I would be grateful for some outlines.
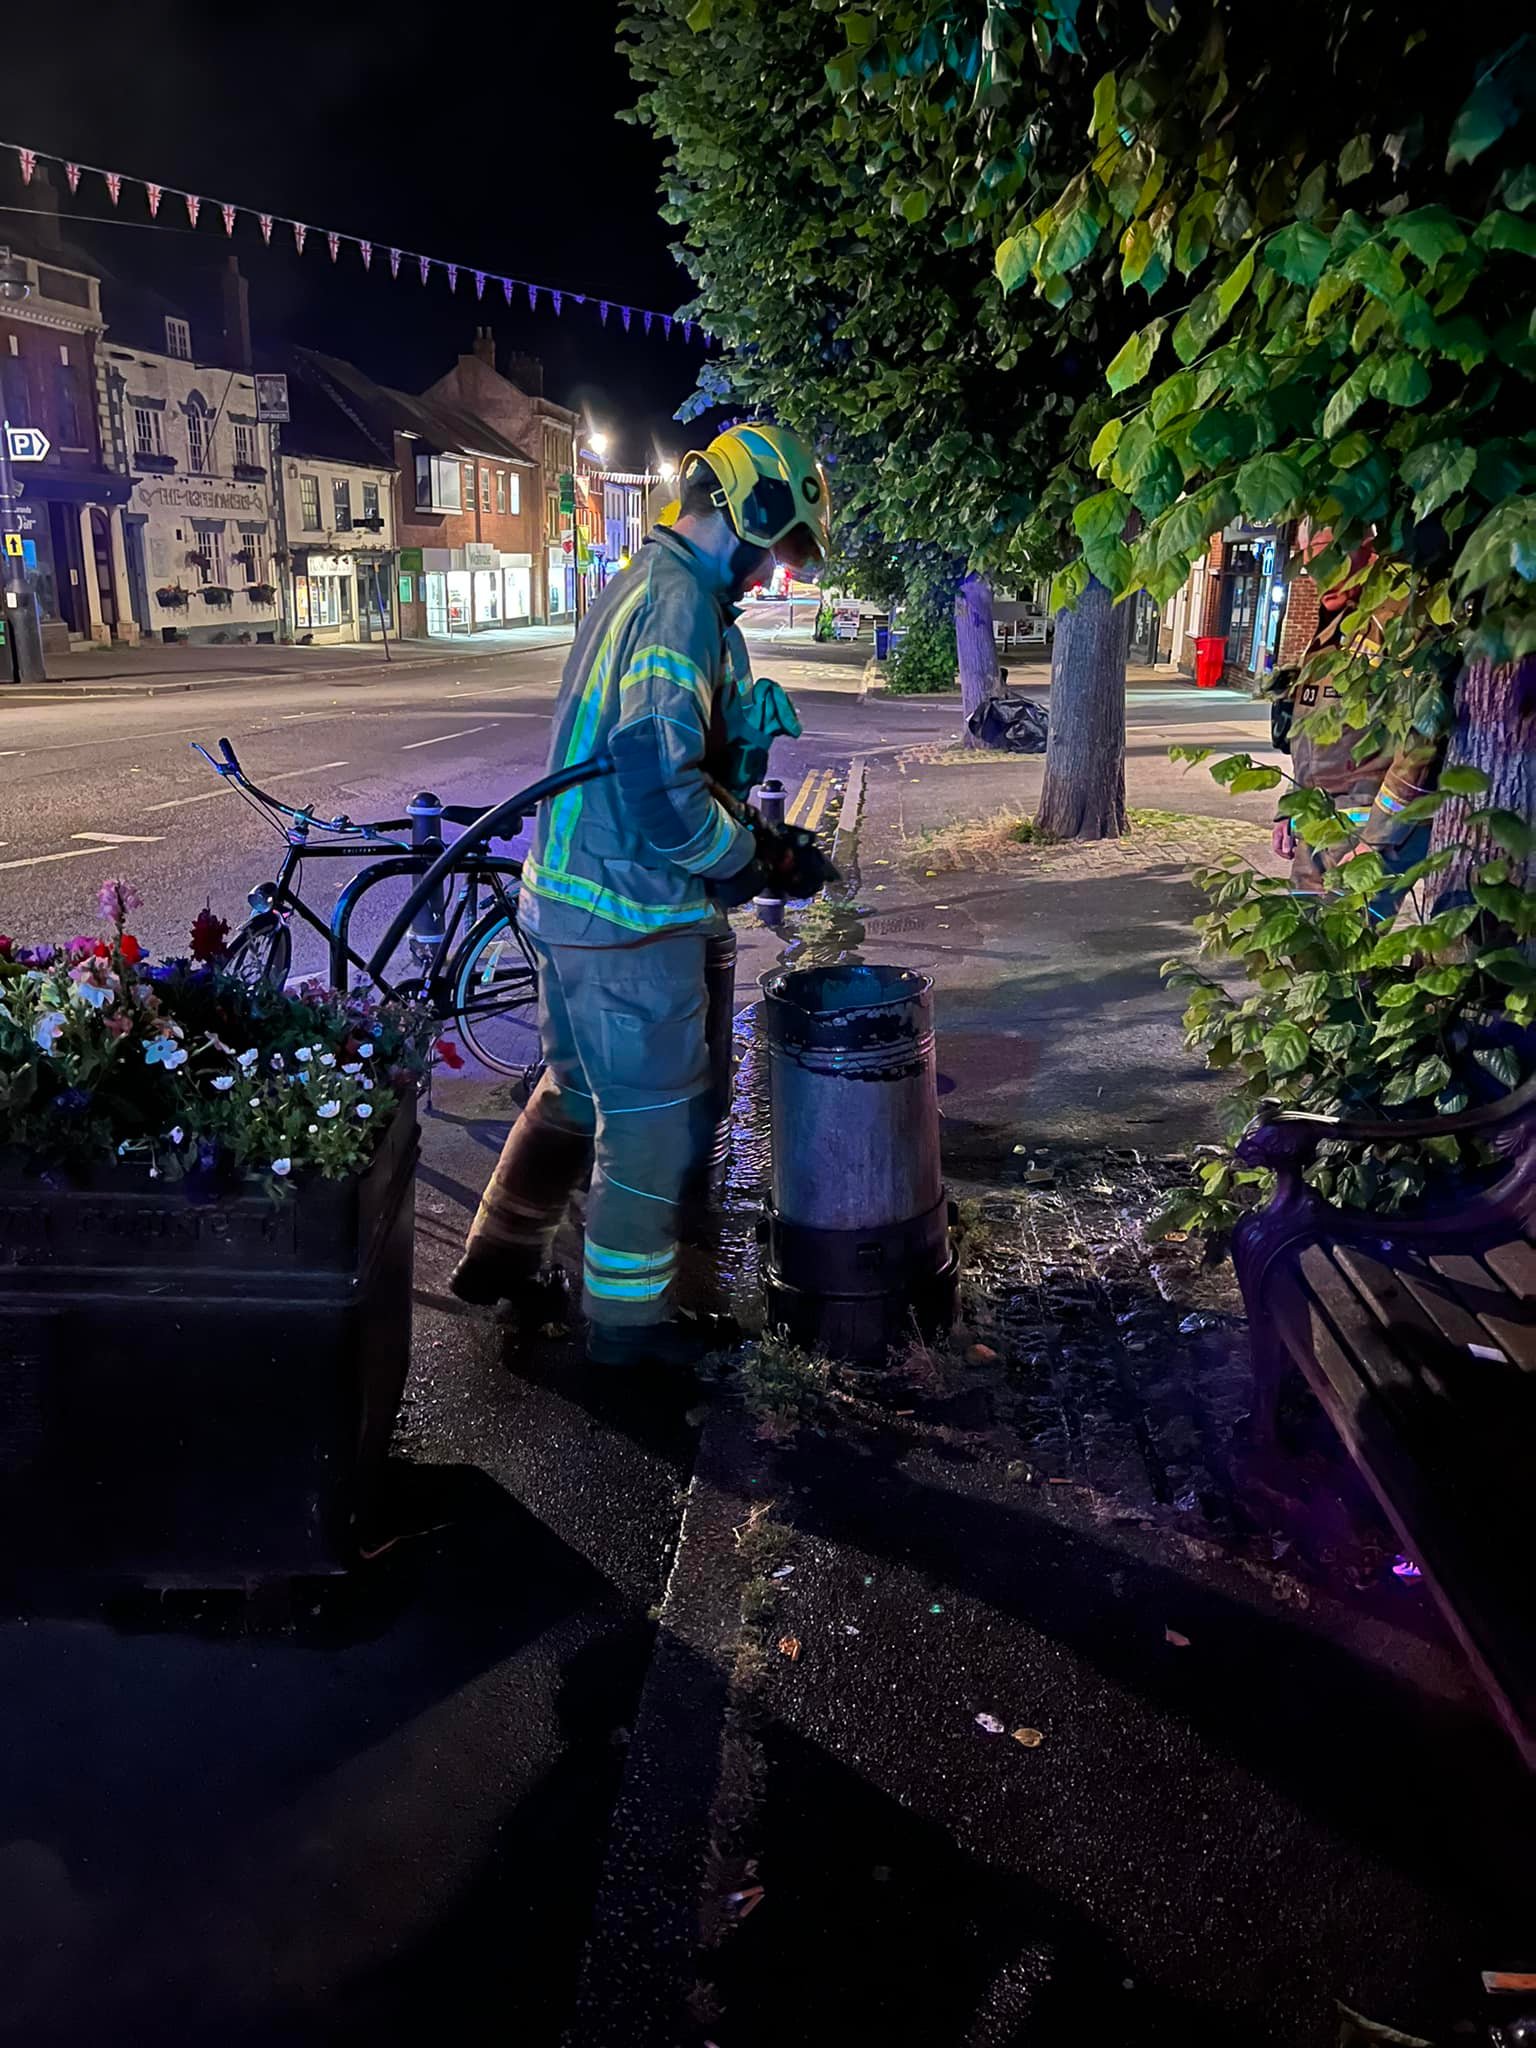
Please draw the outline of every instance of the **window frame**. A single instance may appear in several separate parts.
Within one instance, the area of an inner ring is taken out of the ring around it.
[[[380,487],[376,482],[364,481],[361,486],[362,498],[362,517],[370,521],[380,517]]]
[[[298,475],[300,519],[300,529],[304,532],[322,532],[321,516],[320,481],[318,474],[302,474]],[[310,518],[310,495],[306,487],[313,487],[313,519]]]
[[[184,317],[169,315],[164,316],[165,340],[165,353],[174,360],[192,362],[193,357],[190,322]]]
[[[234,461],[236,467],[256,468],[261,466],[258,428],[255,423],[237,421],[233,423]]]
[[[333,531],[339,533],[353,531],[353,517],[351,501],[351,481],[349,477],[332,475],[332,497]]]
[[[133,454],[162,460],[165,454],[162,411],[155,407],[133,405],[134,437]],[[143,429],[147,426],[151,430],[146,437]]]
[[[204,405],[193,405],[189,402],[185,410],[188,447],[189,473],[206,476],[214,473],[212,464],[214,439],[213,418]]]

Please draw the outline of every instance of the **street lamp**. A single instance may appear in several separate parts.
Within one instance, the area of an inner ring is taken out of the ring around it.
[[[15,483],[10,451],[10,425],[6,400],[4,359],[0,359],[0,534],[5,552],[0,555],[0,617],[9,654],[9,679],[0,667],[0,679],[23,683],[43,680],[46,676],[35,596],[27,577],[21,546],[20,518],[15,514],[19,494]],[[0,302],[11,304],[26,300],[32,287],[25,263],[6,246],[0,245]]]
[[[605,431],[595,430],[588,435],[589,445],[599,458],[605,457],[610,445],[610,437]]]

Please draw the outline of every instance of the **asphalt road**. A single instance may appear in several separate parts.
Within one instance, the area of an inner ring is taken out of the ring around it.
[[[236,681],[214,690],[0,707],[0,929],[22,940],[58,939],[92,927],[98,885],[108,874],[130,877],[145,900],[134,926],[142,943],[161,955],[183,946],[189,921],[206,902],[236,925],[250,887],[274,873],[284,850],[273,829],[219,782],[191,746],[228,736],[249,774],[284,800],[357,817],[402,814],[411,795],[424,787],[457,804],[489,803],[541,774],[564,647],[402,665],[393,675]],[[954,700],[858,699],[858,670],[844,650],[758,648],[757,666],[783,678],[798,702],[806,732],[776,750],[775,765],[793,796],[812,772],[843,771],[854,754],[944,736],[955,727]],[[1132,788],[1158,775],[1166,734],[1216,722],[1232,745],[1260,738],[1258,709],[1222,693],[1221,701],[1175,686],[1131,693]],[[310,867],[304,894],[324,916],[351,869],[341,862]],[[322,944],[301,928],[296,932],[295,971],[319,970]],[[1216,810],[1227,803],[1199,778],[1182,783],[1185,801]],[[359,929],[377,929],[393,901],[385,889]],[[1143,790],[1140,801],[1168,801],[1170,791]],[[816,809],[812,785],[802,811]]]

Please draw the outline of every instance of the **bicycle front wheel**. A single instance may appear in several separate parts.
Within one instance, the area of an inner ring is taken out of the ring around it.
[[[222,964],[224,972],[253,986],[263,984],[279,991],[285,987],[291,969],[292,953],[292,936],[288,926],[274,917],[270,923],[255,917],[237,932],[228,947]]]
[[[485,1066],[498,1073],[521,1077],[538,1061],[537,970],[534,956],[513,915],[499,907],[482,918],[469,934],[454,963],[450,978],[455,1019],[468,1050]]]

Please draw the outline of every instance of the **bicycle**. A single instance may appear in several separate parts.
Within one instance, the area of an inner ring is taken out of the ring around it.
[[[226,737],[218,742],[219,759],[195,742],[194,749],[288,844],[278,875],[249,891],[250,918],[232,935],[224,954],[224,971],[278,988],[286,985],[292,965],[292,919],[297,917],[327,941],[331,986],[345,988],[354,969],[384,997],[418,1000],[436,1018],[456,1026],[467,1047],[485,1067],[505,1075],[524,1076],[536,1062],[537,962],[515,914],[521,860],[489,851],[492,840],[513,840],[537,803],[612,770],[601,755],[554,773],[485,811],[416,797],[403,818],[358,822],[344,814],[322,819],[311,806],[290,807],[250,780]],[[362,898],[382,883],[412,875],[421,878],[380,947],[365,959],[349,943],[351,921]],[[306,860],[368,859],[341,890],[328,920],[317,914],[300,894]],[[391,982],[386,970],[406,935],[417,976]],[[442,827],[464,827],[461,838],[444,842]]]

